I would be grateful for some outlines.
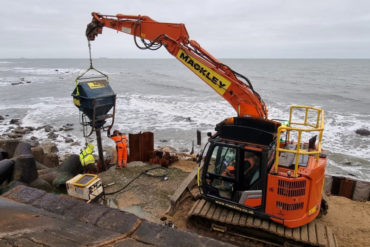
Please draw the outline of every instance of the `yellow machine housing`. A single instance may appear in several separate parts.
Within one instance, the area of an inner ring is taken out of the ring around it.
[[[74,177],[66,182],[67,193],[71,196],[79,198],[85,200],[92,200],[99,196],[103,193],[103,188],[102,183],[100,179],[97,175],[93,174],[79,174]]]

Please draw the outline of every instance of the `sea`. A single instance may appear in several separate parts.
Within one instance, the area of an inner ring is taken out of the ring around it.
[[[361,136],[354,132],[361,127],[370,131],[370,59],[220,59],[223,63],[249,78],[254,88],[261,96],[267,106],[270,119],[288,119],[289,105],[308,105],[322,108],[325,112],[325,129],[323,135],[323,147],[329,158],[326,174],[343,176],[363,180],[370,181],[370,136]],[[116,117],[113,129],[132,134],[149,131],[154,132],[155,148],[169,146],[181,152],[200,151],[207,141],[206,133],[214,131],[214,126],[225,118],[235,116],[235,111],[226,101],[184,66],[174,59],[115,59],[101,58],[92,60],[94,67],[109,76],[110,85],[117,95]],[[10,130],[10,120],[19,118],[22,126],[31,126],[35,128],[50,125],[57,130],[67,124],[73,125],[73,131],[55,131],[58,136],[55,141],[62,154],[79,153],[85,142],[82,132],[79,110],[74,106],[71,94],[75,87],[75,79],[89,67],[89,59],[0,59],[0,115],[4,117],[0,122],[0,134],[5,136]],[[26,138],[37,137],[40,142],[49,140],[44,128],[40,128],[23,137]],[[202,147],[196,144],[196,130],[202,133]],[[104,145],[115,145],[103,133]],[[66,136],[81,144],[65,143]],[[86,141],[95,141],[93,135]]]

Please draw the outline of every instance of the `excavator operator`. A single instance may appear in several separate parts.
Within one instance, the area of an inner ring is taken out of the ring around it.
[[[115,129],[112,135],[110,135],[110,129],[108,129],[108,134],[107,132],[108,137],[112,139],[116,143],[117,157],[117,161],[116,168],[120,168],[128,166],[127,165],[127,137],[119,131]]]

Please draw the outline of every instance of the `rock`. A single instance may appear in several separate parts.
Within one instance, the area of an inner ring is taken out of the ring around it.
[[[169,141],[165,139],[161,139],[160,138],[159,142],[165,143]]]
[[[71,138],[65,138],[65,142],[67,143],[71,143],[75,141]]]
[[[186,153],[190,151],[188,148],[181,148],[180,147],[179,152]]]
[[[14,133],[23,135],[28,133],[31,132],[27,129],[22,127],[18,127],[13,130]]]
[[[31,152],[31,147],[28,143],[22,142],[20,142],[17,146],[14,152],[14,157],[22,156],[23,157],[32,157],[33,159],[32,150]]]
[[[75,142],[74,142],[70,145],[73,146],[79,146],[80,144],[81,143],[77,141]]]
[[[24,127],[30,131],[34,131],[36,129],[34,127],[30,126],[28,126]]]
[[[30,139],[30,140],[25,141],[31,145],[31,147],[36,147],[40,145],[39,141]]]
[[[44,126],[45,133],[46,132],[51,132],[53,129],[53,127],[49,125],[48,125]]]
[[[13,86],[18,85],[24,84],[23,83],[23,82],[15,82],[10,84]]]
[[[51,168],[56,167],[59,165],[59,158],[57,154],[53,153],[48,153],[44,155],[44,157],[43,162],[40,162],[44,165]]]
[[[20,155],[22,156],[18,156],[15,160],[13,179],[14,180],[20,181],[28,184],[37,179],[38,175],[34,158],[31,155],[31,157]]]
[[[79,155],[75,154],[71,155],[67,158],[67,159],[63,161],[62,165],[58,168],[58,171],[62,172],[66,172],[69,173],[74,176],[78,174],[83,172],[83,168],[80,162]]]
[[[13,157],[15,150],[20,142],[20,140],[11,140],[7,139],[9,140],[0,140],[0,147],[8,153],[9,157]]]
[[[15,124],[19,125],[20,123],[20,119],[11,119],[9,123],[11,124]]]
[[[9,155],[4,149],[0,148],[0,161],[4,159],[8,159],[9,157]]]
[[[14,168],[14,160],[4,159],[0,161],[0,186],[5,180],[8,183],[12,180]]]
[[[47,192],[52,192],[53,190],[53,189],[50,183],[49,183],[43,179],[42,178],[38,178],[36,179],[29,184],[31,187],[35,188],[40,189]]]
[[[65,127],[64,126],[63,131],[70,131],[74,129],[75,128],[69,127]]]
[[[1,114],[0,116],[0,120],[4,120],[5,119]]]
[[[27,84],[31,83],[31,81],[26,81]]]
[[[20,134],[13,133],[9,133],[6,135],[10,138],[15,139],[20,138],[23,136]]]
[[[54,133],[56,132],[49,132],[51,133],[47,133],[49,134],[47,135],[49,139],[55,140],[58,136],[59,135]]]
[[[58,172],[56,169],[49,169],[51,168],[42,170],[41,171],[46,171],[42,173],[40,172],[40,178],[46,181],[50,184],[52,184],[55,179],[56,179]]]
[[[55,143],[48,141],[47,141],[43,143],[42,142],[41,146],[46,154],[51,153],[57,153],[59,151]]]
[[[32,147],[31,149],[33,156],[37,162],[43,163],[45,155],[44,152],[43,148],[40,146],[36,146],[38,147]]]
[[[43,170],[50,169],[48,167],[37,161],[36,162],[36,168],[38,171],[38,172],[40,176],[40,171]]]
[[[23,78],[20,78],[21,81],[25,81],[25,78],[21,77]]]
[[[176,153],[177,151],[175,148],[168,146],[166,147],[161,148],[161,151],[171,153]]]
[[[370,131],[364,128],[359,128],[361,129],[358,129],[354,132],[357,134],[363,136],[369,136],[370,135]]]

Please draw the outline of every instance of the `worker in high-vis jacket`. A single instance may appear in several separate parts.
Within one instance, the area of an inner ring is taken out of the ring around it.
[[[117,161],[116,168],[120,168],[128,166],[127,165],[127,137],[119,131],[115,129],[112,135],[110,135],[110,129],[108,129],[108,137],[115,141],[116,145],[117,155]]]
[[[85,149],[81,150],[80,155],[80,160],[82,167],[83,165],[84,171],[85,173],[89,171],[91,171],[96,172],[97,170],[95,164],[95,159],[92,153],[93,153],[94,149],[94,145],[90,143],[87,146]]]

